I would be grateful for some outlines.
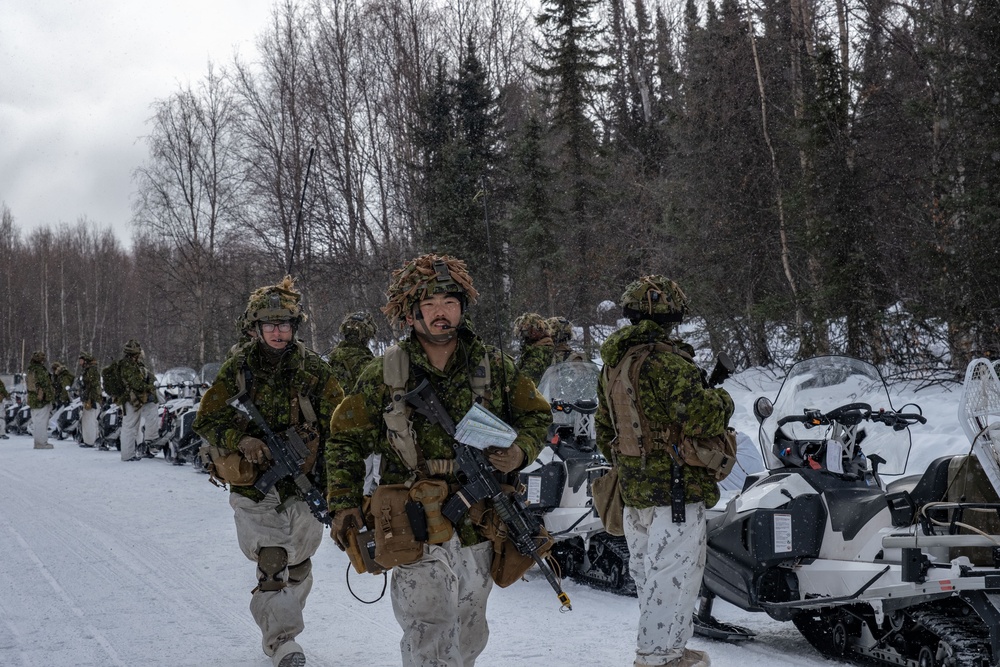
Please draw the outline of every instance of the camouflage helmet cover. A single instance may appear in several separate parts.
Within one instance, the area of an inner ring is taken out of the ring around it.
[[[401,326],[407,316],[420,301],[438,293],[451,293],[463,295],[470,304],[474,304],[478,295],[469,276],[465,262],[447,255],[425,254],[410,261],[401,268],[394,271],[386,294],[387,302],[382,311],[391,323]]]
[[[279,283],[259,288],[250,295],[243,319],[247,326],[260,322],[292,320],[298,323],[304,322],[307,318],[300,305],[301,293],[294,288],[294,279],[287,275]]]
[[[573,324],[567,318],[560,316],[555,316],[548,319],[547,323],[552,336],[555,343],[567,342],[571,340],[573,336]]]
[[[537,341],[552,335],[547,320],[537,313],[529,312],[519,316],[514,320],[513,327],[514,333],[523,339],[529,341]]]
[[[94,356],[90,353],[85,351],[81,351],[78,358],[83,360],[86,363],[90,363],[95,360]]]
[[[41,350],[37,350],[31,355],[30,361],[34,363],[41,363],[45,361],[46,357],[45,352]]]
[[[65,367],[63,363],[59,361],[53,361],[51,365],[51,372],[54,374],[59,374]]]
[[[142,351],[141,345],[137,339],[132,338],[127,341],[123,348],[124,354],[135,355],[140,354]]]
[[[365,341],[369,340],[375,335],[377,327],[372,315],[366,311],[358,311],[348,314],[343,320],[339,329],[340,333],[346,338],[353,338]]]
[[[648,275],[640,278],[627,286],[620,300],[620,304],[626,316],[636,315],[663,316],[672,321],[680,321],[688,311],[688,302],[687,298],[676,282],[659,275]]]

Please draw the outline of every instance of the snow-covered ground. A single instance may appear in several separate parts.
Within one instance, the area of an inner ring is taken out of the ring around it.
[[[33,450],[30,436],[0,440],[0,665],[50,667],[271,665],[260,649],[260,636],[248,609],[255,568],[239,551],[227,495],[189,467],[175,467],[161,459],[122,463],[117,452],[103,452],[57,441],[54,450]],[[565,582],[574,611],[560,614],[558,600],[544,579],[529,572],[529,579],[493,592],[489,602],[490,643],[478,663],[482,667],[515,665],[538,666],[566,663],[582,666],[630,666],[638,613],[636,601]],[[347,588],[348,558],[327,539],[314,559],[315,584],[306,610],[306,631],[299,637],[311,666],[397,665],[399,632],[387,597],[371,605],[357,601]],[[830,667],[841,664],[819,656],[791,626],[717,602],[716,616],[754,629],[758,638],[738,646],[693,638],[692,647],[709,651],[714,665],[724,667]],[[929,424],[914,429],[910,470],[916,472],[936,457],[969,449],[955,414],[961,387],[916,390],[898,387],[892,398],[897,409],[910,400],[922,405]],[[726,383],[738,405],[733,425],[757,438],[751,404],[758,395],[774,396],[780,382],[767,373],[749,371]],[[349,584],[360,598],[378,598],[383,578],[351,572]]]

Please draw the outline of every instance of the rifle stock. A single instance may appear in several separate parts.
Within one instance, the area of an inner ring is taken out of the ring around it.
[[[724,351],[718,355],[716,363],[711,373],[708,378],[708,383],[709,387],[715,387],[723,384],[725,380],[729,378],[735,370],[735,364]]]

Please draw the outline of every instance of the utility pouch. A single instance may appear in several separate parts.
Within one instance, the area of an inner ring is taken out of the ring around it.
[[[375,532],[368,528],[360,532],[356,527],[347,531],[347,545],[346,552],[354,569],[360,574],[366,573],[377,574],[384,572],[384,568],[375,561],[376,545]]]
[[[721,481],[727,477],[732,470],[736,462],[737,443],[735,430],[728,427],[722,435],[704,438],[696,438],[684,437],[680,439],[679,454],[685,464],[706,469],[712,473],[716,481]]]
[[[454,531],[453,523],[441,514],[442,505],[449,494],[449,487],[446,481],[439,479],[423,479],[414,483],[410,489],[409,496],[412,501],[419,503],[422,507],[424,520],[423,524],[426,532],[426,541],[431,544],[441,544],[447,542],[451,537]]]
[[[295,425],[294,429],[308,449],[309,454],[305,458],[302,468],[302,473],[307,474],[312,472],[319,454],[320,437],[317,428],[311,423],[303,423]]]
[[[591,487],[594,508],[601,519],[607,533],[616,536],[624,536],[623,519],[624,505],[620,490],[618,467],[614,467],[607,473],[593,480]]]
[[[406,510],[406,505],[410,500],[409,496],[410,490],[406,485],[401,484],[379,485],[372,495],[370,509],[374,526],[375,538],[375,561],[386,570],[399,565],[405,565],[419,560],[423,554],[423,541],[417,539]]]
[[[481,501],[469,509],[470,520],[479,527],[483,535],[492,542],[493,556],[490,572],[494,583],[503,589],[519,580],[536,563],[530,555],[521,554],[509,536],[508,528],[492,507]],[[538,553],[540,558],[546,558],[555,542],[544,527],[540,527],[540,532],[534,539],[542,545]],[[513,487],[502,485],[503,491],[509,495],[514,493]]]
[[[206,470],[210,476],[210,481],[218,480],[233,486],[251,486],[258,476],[258,472],[255,466],[246,459],[240,451],[231,451],[211,445],[206,444],[198,451]]]

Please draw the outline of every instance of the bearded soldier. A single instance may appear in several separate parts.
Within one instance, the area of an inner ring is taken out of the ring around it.
[[[719,492],[712,472],[681,457],[685,444],[692,446],[724,435],[735,405],[726,390],[705,387],[700,369],[692,362],[693,348],[669,333],[687,312],[687,299],[675,282],[654,274],[629,284],[621,299],[623,315],[633,323],[610,335],[600,350],[605,364],[599,383],[602,400],[596,420],[599,449],[617,468],[624,509],[624,531],[630,552],[629,567],[637,587],[640,616],[634,667],[705,667],[711,664],[706,653],[684,647],[693,634],[693,617],[705,565],[706,543],[705,508],[719,502]]]
[[[117,374],[123,390],[122,395],[118,399],[124,410],[120,434],[121,460],[127,462],[140,460],[142,456],[149,453],[146,442],[155,438],[158,434],[157,398],[155,388],[155,376],[145,365],[143,351],[139,342],[135,339],[130,339],[123,348],[124,355],[117,365]]]
[[[268,470],[273,457],[261,426],[227,401],[241,395],[250,400],[272,432],[282,434],[292,428],[309,451],[301,471],[312,484],[324,489],[323,444],[328,436],[330,418],[344,394],[329,365],[297,338],[297,329],[307,318],[300,306],[301,295],[288,275],[280,283],[257,289],[249,298],[244,322],[254,335],[227,358],[201,402],[193,428],[210,443],[212,478],[228,483],[239,545],[246,557],[257,564],[258,586],[253,590],[249,608],[262,633],[262,649],[276,667],[300,667],[306,664],[303,649],[294,639],[304,630],[303,609],[312,586],[311,559],[322,541],[323,527],[302,499],[296,482],[290,475],[280,480],[265,494],[253,486],[261,473]]]
[[[512,360],[486,344],[465,324],[465,311],[478,297],[464,262],[451,257],[429,254],[418,257],[394,272],[383,311],[393,326],[408,327],[411,333],[364,369],[353,391],[335,412],[328,452],[329,502],[334,515],[332,535],[342,550],[350,547],[351,531],[365,524],[361,510],[366,457],[381,453],[381,480],[370,501],[378,510],[381,527],[400,505],[392,501],[399,495],[424,498],[424,508],[438,505],[456,482],[453,442],[442,427],[404,405],[400,397],[426,380],[455,424],[477,402],[515,428],[518,434],[511,447],[486,449],[488,460],[499,473],[514,473],[536,457],[550,420],[548,405],[529,378],[517,370]],[[400,647],[404,667],[428,665],[471,667],[487,644],[486,602],[493,586],[490,569],[494,553],[471,509],[454,525],[438,513],[426,513],[427,535],[406,548],[407,557],[375,551],[376,562],[392,570],[391,595],[394,614],[403,632]],[[395,534],[382,530],[380,534],[388,540]]]
[[[53,445],[48,442],[48,425],[51,415],[52,405],[56,395],[51,375],[45,365],[46,356],[43,350],[35,351],[30,359],[26,375],[26,383],[28,402],[31,411],[33,436],[35,449],[52,449]]]
[[[102,393],[100,369],[96,359],[89,352],[81,352],[78,359],[79,370],[79,396],[82,402],[81,418],[81,434],[82,438],[81,447],[91,447],[95,445],[98,433],[98,416],[101,406]]]
[[[515,319],[513,326],[515,334],[520,342],[520,355],[517,362],[517,367],[537,385],[551,361],[553,352],[553,343],[550,331],[546,320],[536,313],[525,313]]]
[[[370,340],[374,337],[376,330],[376,324],[370,313],[363,311],[347,314],[341,324],[339,330],[343,338],[330,352],[328,356],[328,361],[342,387],[348,392],[352,390],[361,371],[374,357],[369,347]]]

